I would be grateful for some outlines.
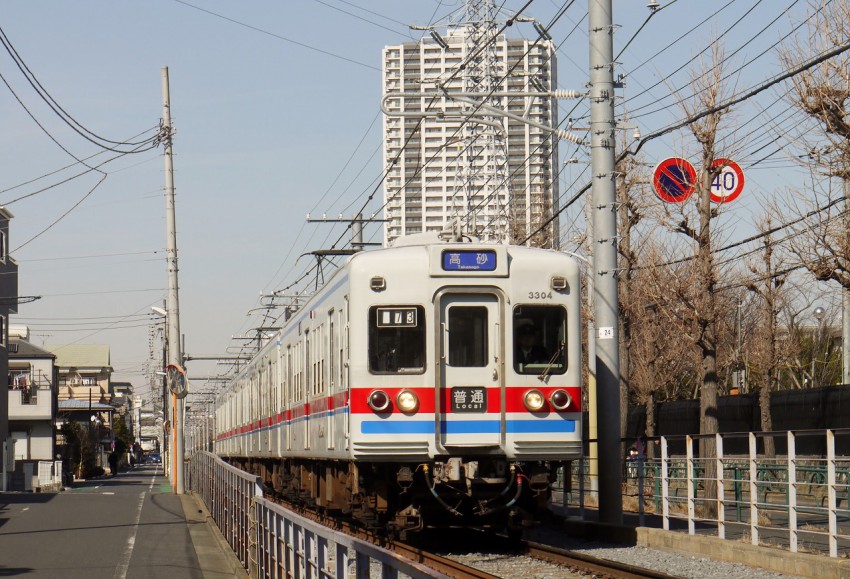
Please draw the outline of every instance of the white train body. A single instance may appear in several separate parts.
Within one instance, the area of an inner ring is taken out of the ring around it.
[[[218,396],[215,411],[215,450],[219,455],[239,459],[349,464],[384,463],[393,469],[408,465],[415,471],[424,465],[446,482],[475,478],[479,461],[492,461],[507,481],[516,466],[573,460],[581,455],[581,373],[579,273],[575,260],[559,252],[517,246],[436,243],[402,246],[356,254],[277,332]],[[356,494],[358,483],[348,483]]]

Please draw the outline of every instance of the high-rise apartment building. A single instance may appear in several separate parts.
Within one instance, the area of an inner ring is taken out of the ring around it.
[[[385,244],[407,234],[444,230],[457,221],[464,233],[472,233],[486,239],[520,242],[542,226],[531,242],[547,248],[557,244],[557,220],[542,228],[558,208],[557,138],[551,132],[475,106],[477,102],[518,115],[548,127],[557,127],[557,102],[546,93],[556,88],[555,45],[545,40],[509,39],[500,35],[488,47],[490,60],[486,68],[488,79],[473,79],[494,97],[486,99],[469,94],[469,70],[458,70],[463,62],[465,69],[488,54],[484,51],[468,59],[470,27],[449,28],[445,36],[434,35],[415,42],[383,48],[384,165],[388,173],[384,183]],[[392,99],[394,92],[405,95]],[[476,116],[465,123],[471,112]]]

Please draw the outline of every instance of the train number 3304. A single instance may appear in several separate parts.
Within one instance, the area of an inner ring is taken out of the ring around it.
[[[528,292],[528,299],[552,299],[552,291],[543,291],[541,292]]]

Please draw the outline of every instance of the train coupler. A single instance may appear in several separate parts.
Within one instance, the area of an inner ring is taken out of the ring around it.
[[[411,505],[397,512],[391,525],[394,532],[402,535],[410,531],[421,531],[424,527],[423,519],[418,509]]]

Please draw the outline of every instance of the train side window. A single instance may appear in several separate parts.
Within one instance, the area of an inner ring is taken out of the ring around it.
[[[513,315],[514,355],[514,369],[518,374],[564,374],[567,368],[566,349],[566,312],[562,306],[538,306],[524,305],[515,307]]]
[[[425,325],[424,308],[420,306],[373,306],[369,311],[369,369],[372,374],[416,374],[423,373],[425,369]]]
[[[329,313],[328,343],[328,386],[330,391],[334,391],[337,385],[335,380],[336,376],[335,369],[335,360],[336,356],[335,345],[335,334],[334,311],[332,308]]]
[[[482,367],[488,364],[488,312],[486,307],[480,306],[451,306],[448,311],[448,357],[449,365],[453,367]]]

